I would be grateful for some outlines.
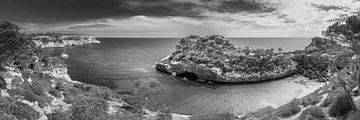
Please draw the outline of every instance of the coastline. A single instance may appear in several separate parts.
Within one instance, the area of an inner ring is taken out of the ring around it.
[[[69,46],[79,46],[91,44],[97,44],[102,43],[98,40],[97,40],[95,36],[83,35],[64,35],[60,37],[48,36],[40,36],[32,37],[34,44],[35,42],[36,47],[43,48],[59,48]]]

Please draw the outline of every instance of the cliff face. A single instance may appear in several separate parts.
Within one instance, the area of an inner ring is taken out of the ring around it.
[[[37,47],[44,48],[52,48],[70,46],[78,46],[83,45],[100,43],[100,41],[95,39],[97,38],[95,36],[79,35],[64,35],[59,37],[57,36],[40,36],[32,37],[34,42],[35,43]]]
[[[259,81],[279,78],[284,77],[293,73],[297,70],[296,67],[297,64],[288,57],[281,54],[275,55],[273,51],[260,49],[261,50],[240,49],[236,49],[230,41],[226,40],[221,36],[209,36],[205,37],[195,36],[190,36],[180,40],[179,44],[176,45],[176,51],[166,57],[156,64],[156,69],[167,72],[173,75],[191,75],[201,79],[220,82],[242,82]]]

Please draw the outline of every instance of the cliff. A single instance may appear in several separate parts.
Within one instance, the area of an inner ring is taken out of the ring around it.
[[[37,47],[44,48],[52,48],[70,46],[78,46],[83,45],[100,43],[100,41],[95,39],[97,38],[95,36],[81,35],[62,35],[58,36],[44,35],[46,36],[41,35],[39,36],[33,36],[32,38]]]
[[[169,73],[175,76],[191,76],[195,79],[199,78],[206,80],[220,82],[249,82],[266,80],[275,79],[287,76],[296,72],[297,68],[296,67],[297,63],[293,61],[290,57],[282,54],[276,54],[271,50],[266,50],[262,49],[252,50],[248,48],[242,49],[236,49],[232,43],[221,36],[214,35],[205,37],[195,36],[189,36],[180,40],[176,47],[176,51],[171,54],[160,61],[156,63],[156,69],[162,71]]]
[[[53,120],[88,119],[120,119],[133,114],[124,108],[131,106],[122,100],[122,96],[112,92],[109,88],[96,86],[73,81],[67,73],[66,65],[58,58],[49,58],[45,60],[49,63],[37,66],[39,70],[29,71],[22,71],[16,68],[11,67],[7,67],[2,71],[0,73],[1,83],[3,87],[0,89],[1,93],[0,99],[0,119],[11,119],[15,120],[18,119],[37,120],[35,119],[44,120],[50,119]]]

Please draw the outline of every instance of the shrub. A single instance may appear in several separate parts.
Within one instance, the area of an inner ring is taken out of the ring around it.
[[[9,115],[15,116],[17,119],[24,120],[22,119],[30,120],[34,120],[38,118],[39,118],[39,113],[35,110],[26,104],[25,104],[21,102],[17,102],[13,99],[8,97],[1,97],[0,95],[0,111],[2,111]]]
[[[61,92],[57,91],[59,90],[53,89],[49,91],[50,94],[58,98],[61,98],[62,95]]]
[[[345,120],[359,120],[360,118],[360,111],[356,111],[354,112],[349,114],[348,118]]]
[[[260,120],[278,120],[280,119],[273,115],[269,115],[265,117]]]
[[[329,109],[329,111],[328,111],[330,116],[335,117],[340,117],[353,110],[351,103],[349,100],[349,99],[345,93],[343,93],[341,94],[335,98],[335,99],[332,103]]]
[[[74,120],[73,116],[67,111],[56,111],[50,114],[47,114],[48,119],[51,120]]]
[[[313,107],[308,108],[304,111],[301,114],[299,118],[299,120],[309,120],[309,118],[311,118],[315,120],[323,120],[325,118],[325,114],[321,108],[312,106]]]
[[[232,115],[234,114],[226,113],[219,113],[217,114],[201,115],[191,117],[191,120],[236,120],[236,116]]]
[[[327,107],[331,105],[336,98],[336,97],[340,95],[340,92],[337,90],[332,90],[334,91],[330,92],[322,103],[321,105],[320,103],[320,107]]]
[[[306,97],[301,100],[300,99],[300,104],[304,106],[313,105],[314,105],[320,102],[321,100],[321,95],[318,95],[313,94],[306,96]]]
[[[74,119],[85,120],[100,119],[104,119],[104,120],[109,118],[107,111],[108,107],[108,103],[104,100],[96,98],[86,98],[81,96],[77,96],[73,104],[70,109],[71,109],[71,113],[74,118]]]
[[[27,54],[32,53],[32,52],[35,48],[35,47],[34,43],[30,39],[23,35],[19,33],[19,27],[15,24],[12,23],[8,21],[1,21],[0,24],[0,63],[11,62],[17,61],[23,57],[30,56]],[[22,62],[25,63],[27,62]]]
[[[43,108],[46,104],[44,99],[38,96],[32,92],[30,91],[24,91],[23,95],[25,100],[27,100],[31,102],[33,102],[37,101],[39,106],[39,107]]]
[[[319,55],[320,54],[315,54],[308,56],[308,54],[301,54],[294,56],[293,60],[298,63],[299,74],[301,74],[311,79],[319,79],[327,76],[327,70],[330,65],[330,60],[328,57]]]
[[[6,84],[5,80],[1,77],[0,78],[0,89],[6,89]]]
[[[285,105],[278,108],[276,112],[276,115],[280,117],[289,117],[298,113],[302,110],[301,109],[298,105],[299,105],[299,101],[296,99],[293,100]]]

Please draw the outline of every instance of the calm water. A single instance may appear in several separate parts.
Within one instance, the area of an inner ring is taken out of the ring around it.
[[[71,58],[66,60],[69,69],[69,73],[73,80],[75,80],[87,83],[105,86],[117,91],[125,91],[131,89],[135,80],[146,78],[147,79],[157,79],[162,83],[162,87],[165,91],[160,102],[167,105],[172,112],[187,114],[204,114],[218,112],[232,112],[238,114],[246,113],[263,107],[270,106],[276,107],[285,103],[296,97],[303,95],[316,88],[319,84],[310,84],[306,85],[295,82],[306,78],[301,77],[291,77],[279,80],[249,84],[218,84],[209,86],[204,84],[195,84],[191,82],[182,81],[181,78],[175,78],[163,73],[156,71],[153,66],[158,61],[169,54],[174,50],[175,46],[179,39],[175,38],[104,38],[100,38],[101,44],[65,48]],[[250,39],[229,39],[238,47],[250,46],[252,48],[276,48],[281,47],[286,51],[290,51],[298,49],[302,49],[309,44],[310,39],[304,38],[285,38],[277,39],[271,38],[263,39],[265,38],[257,39],[252,38]],[[55,49],[55,54],[63,50],[61,49]]]

